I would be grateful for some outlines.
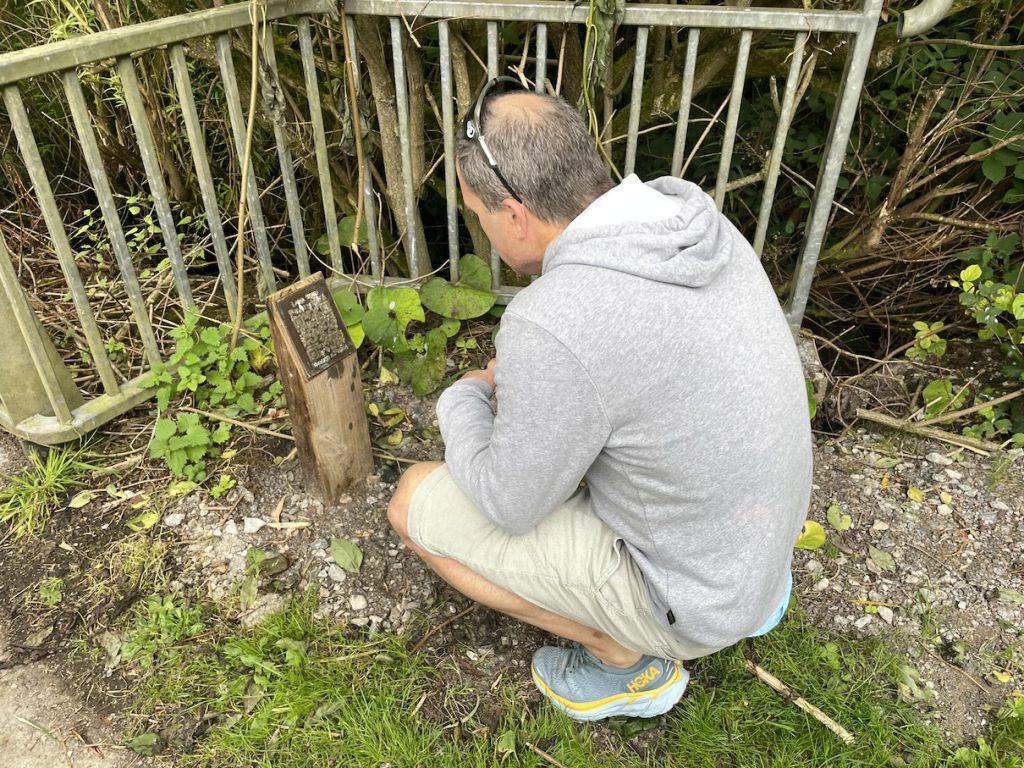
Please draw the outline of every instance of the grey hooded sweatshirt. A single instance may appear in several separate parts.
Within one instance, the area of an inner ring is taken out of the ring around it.
[[[811,441],[804,378],[793,338],[772,288],[752,248],[697,185],[667,176],[646,185],[667,197],[676,213],[658,221],[598,223],[594,226],[571,226],[548,245],[541,276],[509,303],[496,338],[496,414],[490,406],[491,387],[479,379],[461,379],[444,392],[436,407],[449,469],[456,483],[491,521],[512,534],[526,533],[587,481],[594,512],[620,536],[645,577],[653,608],[669,631],[684,642],[713,652],[755,632],[777,608],[785,590],[794,543],[807,512],[811,481]]]

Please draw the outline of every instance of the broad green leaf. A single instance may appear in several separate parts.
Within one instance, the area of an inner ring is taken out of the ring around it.
[[[952,502],[953,498],[951,494],[945,491],[941,491],[939,496],[941,503],[948,505]]]
[[[890,553],[884,551],[869,545],[868,548],[869,557],[881,571],[891,572],[896,570],[896,564],[894,559]]]
[[[362,323],[358,323],[347,327],[346,328],[353,346],[357,349],[360,348],[366,336]]]
[[[445,317],[438,327],[444,333],[446,337],[451,338],[457,335],[461,327],[461,321],[455,318]]]
[[[175,497],[185,495],[200,487],[195,483],[187,480],[173,482],[169,485],[166,492],[168,496]]]
[[[126,522],[125,525],[130,529],[136,532],[149,529],[159,521],[159,514],[152,511],[147,511]]]
[[[421,299],[424,306],[441,316],[462,320],[478,317],[484,314],[495,304],[496,296],[489,290],[481,290],[462,283],[452,285],[442,278],[434,277],[422,286]]]
[[[961,280],[973,282],[977,281],[982,275],[982,268],[976,264],[972,264],[962,270],[960,274]]]
[[[204,343],[210,346],[216,347],[220,345],[221,337],[219,331],[214,327],[205,327],[200,335],[200,340]]]
[[[1013,300],[1011,307],[1011,311],[1016,320],[1024,320],[1024,293],[1018,293]]]
[[[93,490],[83,490],[75,495],[68,504],[69,508],[76,509],[82,508],[92,501],[98,493]]]
[[[881,457],[875,461],[875,465],[881,468],[888,469],[896,466],[901,463],[901,459],[894,457]]]
[[[403,439],[404,435],[403,431],[400,429],[395,429],[386,436],[385,441],[387,445],[394,447],[400,445]]]
[[[350,326],[360,323],[365,312],[354,292],[347,290],[339,290],[332,294],[336,305],[346,326]]]
[[[143,733],[130,740],[127,744],[128,747],[139,755],[148,756],[154,756],[163,750],[163,742],[158,733]]]
[[[838,504],[833,504],[828,507],[826,515],[829,524],[838,531],[846,531],[852,526],[852,518],[849,514],[843,513]]]
[[[1005,177],[1007,169],[1000,158],[997,156],[996,152],[984,159],[982,163],[982,172],[986,179],[993,183],[998,183]]]
[[[1024,604],[1024,594],[1023,594],[1017,590],[1009,588],[1000,588],[998,594],[1000,600],[1020,604]]]
[[[355,233],[355,215],[347,216],[340,220],[338,224],[338,235],[341,245],[346,247],[350,247],[353,241]],[[360,222],[358,244],[364,247],[368,245],[367,218],[364,214]]]
[[[410,288],[399,288],[377,287],[370,290],[367,295],[367,306],[369,310],[382,309],[395,318],[403,330],[412,321],[424,321],[425,317],[417,290]]]
[[[822,526],[817,522],[813,520],[806,520],[799,536],[795,544],[796,548],[808,550],[814,550],[823,546],[826,540],[826,534]]]
[[[173,421],[169,419],[161,419],[157,421],[154,430],[154,440],[162,442],[166,442],[170,437],[177,433],[177,424]]]
[[[361,549],[353,542],[347,539],[334,537],[331,541],[330,548],[331,556],[335,563],[343,569],[351,573],[358,573],[360,569],[363,557]]]
[[[395,318],[390,315],[387,309],[378,307],[368,310],[364,316],[362,324],[365,335],[375,344],[395,352],[404,351],[408,347],[404,331]]]
[[[484,260],[474,254],[466,254],[459,259],[459,284],[483,291],[490,291],[492,278],[490,268]]]
[[[907,494],[908,498],[914,501],[919,502],[923,502],[925,498],[924,492],[919,488],[915,486],[912,486],[908,489]]]

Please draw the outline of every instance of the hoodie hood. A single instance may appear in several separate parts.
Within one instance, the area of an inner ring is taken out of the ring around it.
[[[675,206],[675,213],[653,222],[630,221],[622,207],[615,205],[617,196],[630,194],[625,182],[595,200],[582,216],[599,205],[610,211],[601,224],[569,227],[550,243],[544,257],[543,274],[568,264],[592,266],[633,275],[654,281],[696,288],[711,283],[732,256],[735,230],[719,212],[711,198],[695,184],[673,177],[663,177],[644,184],[640,189],[659,194]],[[600,247],[586,247],[593,240],[600,240]]]

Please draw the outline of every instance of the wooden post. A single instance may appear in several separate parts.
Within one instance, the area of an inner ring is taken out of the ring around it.
[[[326,282],[319,272],[267,297],[267,309],[278,365],[278,376],[283,385],[299,457],[308,488],[328,503],[334,503],[347,487],[366,478],[374,469],[357,356]]]

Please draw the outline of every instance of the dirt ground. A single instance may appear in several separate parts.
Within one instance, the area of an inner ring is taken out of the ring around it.
[[[796,602],[819,627],[855,636],[879,635],[906,661],[903,692],[957,744],[984,732],[990,713],[1024,685],[1021,633],[1024,624],[1024,462],[1019,455],[979,456],[944,445],[861,429],[836,437],[820,436],[815,451],[815,484],[809,517],[820,522],[829,536],[823,548],[797,552],[794,565]],[[404,412],[402,444],[390,448],[382,440],[391,427],[372,422],[378,458],[374,474],[331,507],[306,493],[288,441],[247,442],[229,467],[238,484],[219,501],[200,490],[166,504],[151,535],[166,543],[176,579],[169,587],[225,598],[244,578],[250,547],[281,556],[282,569],[264,581],[254,602],[238,619],[251,624],[283,603],[286,594],[314,586],[320,591],[321,611],[358,634],[399,633],[436,654],[449,690],[424,702],[423,713],[440,721],[464,716],[473,705],[484,723],[501,717],[472,693],[475,679],[487,685],[502,673],[529,686],[528,661],[542,634],[470,604],[439,583],[398,541],[386,524],[385,509],[401,469],[411,461],[442,457],[430,399],[415,398],[406,388],[387,385],[366,393],[382,410],[397,407]],[[119,681],[81,659],[105,630],[116,634],[116,620],[139,595],[100,599],[74,587],[124,532],[130,506],[95,503],[55,515],[48,537],[0,547],[0,718],[10,726],[0,735],[0,765],[23,767],[154,765],[119,746],[129,725],[120,714]],[[330,543],[335,536],[355,541],[365,556],[359,574],[346,573],[331,560]],[[68,586],[68,597],[58,606],[44,606],[31,598],[42,577],[59,574]],[[17,443],[0,435],[0,471],[11,471],[21,458]],[[133,482],[130,475],[117,481],[126,487]]]

